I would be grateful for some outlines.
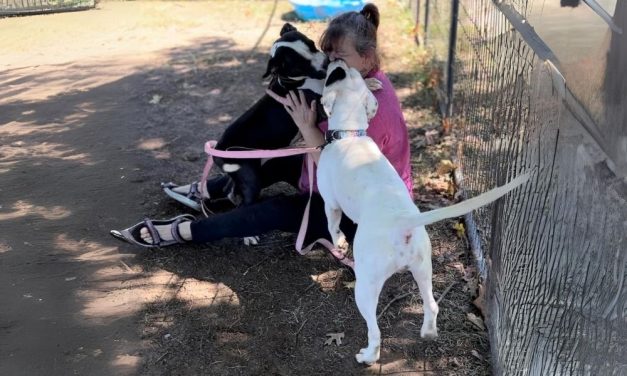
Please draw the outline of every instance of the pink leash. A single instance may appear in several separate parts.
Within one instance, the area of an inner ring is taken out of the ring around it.
[[[354,260],[347,257],[334,247],[330,241],[322,238],[316,240],[303,249],[303,245],[308,223],[310,208],[310,204],[313,191],[313,182],[314,164],[313,159],[309,154],[320,149],[316,147],[300,148],[291,148],[272,150],[247,150],[227,151],[214,149],[218,141],[212,140],[205,143],[205,152],[209,155],[202,174],[200,188],[201,197],[203,197],[206,189],[206,183],[211,169],[213,165],[213,156],[225,158],[241,159],[262,158],[272,158],[306,154],[309,183],[309,199],[305,208],[295,247],[300,254],[304,255],[310,252],[315,244],[319,243],[329,250],[331,254],[344,264],[354,269]]]

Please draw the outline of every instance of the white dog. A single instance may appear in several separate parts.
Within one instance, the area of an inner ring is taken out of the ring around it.
[[[460,216],[497,199],[527,180],[529,175],[522,175],[511,182],[474,198],[446,208],[420,213],[407,191],[405,184],[371,138],[365,135],[369,120],[376,114],[377,102],[358,71],[347,66],[345,62],[338,60],[330,64],[321,101],[329,117],[329,130],[326,136],[327,142],[321,154],[317,171],[318,187],[324,201],[329,230],[335,246],[344,246],[345,239],[339,228],[342,211],[358,225],[353,246],[356,278],[355,297],[358,308],[367,323],[368,333],[368,347],[362,349],[356,356],[358,362],[372,364],[379,359],[381,341],[376,312],[380,292],[385,281],[396,272],[407,269],[411,271],[419,287],[424,307],[424,320],[421,330],[421,337],[433,338],[437,336],[436,322],[438,307],[432,292],[431,242],[424,226],[443,219]]]

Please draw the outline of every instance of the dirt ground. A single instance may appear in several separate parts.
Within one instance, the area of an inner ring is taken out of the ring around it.
[[[489,346],[486,333],[469,319],[480,312],[472,305],[474,289],[472,261],[451,220],[429,227],[434,249],[434,293],[440,299],[439,339],[427,342],[419,337],[423,307],[410,274],[399,274],[386,283],[379,307],[383,344],[380,362],[368,368],[355,363],[354,354],[366,344],[366,327],[356,308],[351,287],[352,273],[321,250],[302,257],[293,250],[294,235],[275,233],[263,236],[259,246],[247,247],[237,238],[201,246],[179,246],[155,250],[139,249],[112,239],[107,231],[127,227],[146,216],[160,218],[184,212],[185,208],[166,198],[158,188],[161,181],[187,182],[198,178],[204,162],[203,142],[218,137],[227,125],[262,95],[267,52],[286,19],[316,40],[325,24],[295,22],[289,3],[233,1],[210,2],[101,2],[94,11],[0,19],[0,375],[243,375],[432,374],[481,375],[489,373]],[[427,54],[414,45],[410,18],[395,0],[376,1],[382,13],[381,40],[383,66],[397,88],[410,126],[417,204],[424,210],[450,203],[451,191],[449,174],[437,164],[448,156],[451,141],[440,135],[429,84],[433,76]],[[328,333],[344,333],[342,344],[324,345]]]

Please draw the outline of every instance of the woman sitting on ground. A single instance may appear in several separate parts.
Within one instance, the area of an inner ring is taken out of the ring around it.
[[[280,181],[286,182],[299,189],[299,193],[269,197],[251,205],[239,207],[224,213],[212,215],[207,218],[196,220],[192,215],[183,215],[165,220],[146,220],[122,231],[110,231],[115,237],[143,247],[159,247],[184,242],[205,243],[231,237],[255,237],[273,230],[298,233],[309,196],[309,179],[303,155],[272,159],[264,164],[264,187]],[[349,67],[357,69],[364,78],[377,78],[382,84],[382,89],[375,91],[374,95],[378,101],[378,113],[370,120],[367,133],[375,142],[394,167],[407,186],[408,194],[412,195],[412,181],[407,127],[395,91],[386,75],[379,68],[379,57],[377,53],[377,30],[379,23],[379,10],[374,4],[368,4],[359,12],[346,12],[331,20],[320,41],[321,48],[331,60],[343,59]],[[315,102],[307,106],[302,92],[291,92],[284,98],[268,92],[273,98],[282,103],[297,125],[307,146],[317,147],[325,143],[324,133],[328,127],[327,121],[316,123]],[[309,244],[320,238],[330,240],[323,201],[314,183],[314,193],[311,199],[309,221],[304,244]],[[229,182],[227,176],[219,176],[207,181],[207,190],[212,198],[224,198],[225,186]],[[353,237],[357,226],[344,215],[340,227],[350,242]],[[192,187],[188,185],[174,188],[178,193],[187,193]],[[316,162],[319,156],[317,151],[313,157]]]

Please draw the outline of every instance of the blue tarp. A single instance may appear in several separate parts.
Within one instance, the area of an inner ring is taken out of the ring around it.
[[[346,11],[360,11],[366,3],[364,0],[288,0],[293,6],[298,17],[306,21],[321,20],[329,18]]]

